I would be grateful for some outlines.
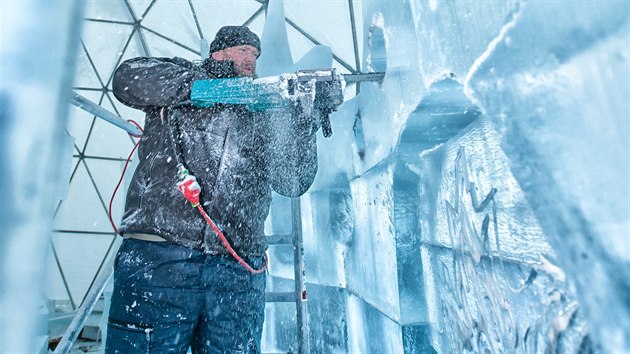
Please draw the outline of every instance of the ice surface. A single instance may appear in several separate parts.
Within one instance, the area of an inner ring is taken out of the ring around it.
[[[381,168],[352,181],[351,189],[356,220],[353,239],[348,251],[346,258],[348,288],[359,294],[370,304],[394,319],[399,320],[400,316],[398,309],[399,294],[396,273],[396,250],[393,208],[393,194],[392,189],[393,167],[386,165]]]
[[[630,352],[630,294],[629,111],[629,6],[627,1],[583,2],[376,0],[361,3],[362,71],[387,71],[383,83],[361,83],[359,95],[330,116],[334,134],[330,139],[318,138],[319,168],[316,182],[301,200],[309,298],[310,342],[314,352],[390,353],[471,352]],[[6,351],[26,348],[37,327],[29,326],[38,300],[44,250],[41,236],[47,234],[55,192],[49,181],[62,180],[54,166],[67,166],[72,157],[59,158],[62,148],[53,137],[64,117],[56,116],[63,58],[70,36],[71,4],[38,2],[2,4],[2,116],[0,120],[2,181],[2,211],[4,272],[2,276],[2,323],[0,343]],[[251,27],[263,34],[259,73],[260,77],[333,65],[330,48],[302,46],[297,64],[288,44],[296,31],[284,22],[285,3],[270,0],[265,21],[254,19]],[[99,75],[94,74],[82,52],[76,85],[90,87],[106,84],[132,26],[119,26],[116,34],[104,36],[104,23],[92,22],[82,36]],[[82,192],[89,184],[85,171],[79,170],[76,185],[69,189],[67,204],[60,212],[57,227],[82,224],[85,230],[106,230],[97,195]],[[265,351],[288,351],[296,348],[295,307],[291,304],[268,305],[264,339]],[[157,1],[144,26],[170,28],[164,32],[196,50],[199,32],[189,17],[182,26],[171,24],[188,13],[172,2]],[[292,246],[271,246],[269,290],[292,291],[294,271]],[[155,55],[190,57],[190,50],[148,34],[149,47],[160,49],[146,54],[136,37],[122,56]],[[275,195],[265,231],[280,234],[291,233],[290,200]],[[221,12],[201,1],[197,14],[241,24],[259,4],[244,4],[248,11]],[[94,3],[87,17],[130,21],[124,4]],[[348,21],[333,21],[321,33],[324,43],[334,41],[333,32],[344,32],[333,48],[348,42]],[[74,137],[91,128],[87,118],[75,113],[78,119],[68,128]],[[114,157],[126,147],[89,145]],[[218,29],[218,21],[200,23],[206,38]],[[286,3],[289,18],[299,12],[300,2]],[[70,200],[82,194],[93,195],[92,205]],[[137,13],[145,12],[149,2],[130,2]],[[344,11],[339,2],[330,18],[337,18]],[[71,223],[74,209],[82,208],[77,222]],[[46,67],[34,53],[46,52]],[[347,58],[352,49],[346,44],[341,57]],[[321,3],[305,6],[322,12]],[[316,20],[308,20],[304,27],[313,27]]]
[[[494,46],[490,47],[469,73],[467,84],[469,95],[479,102],[500,134],[500,145],[510,160],[512,169],[558,257],[558,264],[567,274],[567,278],[575,283],[582,310],[592,323],[590,331],[599,350],[610,352],[630,348],[630,333],[628,327],[619,327],[617,323],[630,323],[630,313],[627,294],[630,287],[628,173],[629,110],[628,87],[628,2],[610,2],[603,6],[593,3],[575,3],[569,6],[565,3],[526,3],[506,26]]]
[[[511,174],[508,161],[498,145],[498,139],[486,119],[480,119],[469,127],[466,132],[456,137],[456,143],[448,143],[432,151],[423,153],[416,169],[422,177],[423,182],[421,187],[423,210],[419,218],[421,225],[423,242],[453,248],[460,248],[474,254],[476,258],[490,254],[525,263],[537,262],[540,254],[553,254],[535,217],[529,207],[517,182]],[[471,227],[475,232],[469,233]]]
[[[574,293],[562,277],[561,270],[547,260],[555,255],[517,182],[512,175],[506,157],[498,146],[498,139],[487,119],[482,116],[464,131],[440,147],[422,154],[417,169],[422,177],[421,192],[425,198],[421,198],[421,225],[424,272],[432,275],[426,283],[430,323],[437,323],[433,335],[438,348],[451,352],[484,352],[487,348],[491,352],[538,352],[536,348],[559,347],[569,350],[579,347],[585,333],[583,315],[574,313],[578,305]],[[565,314],[573,319],[570,327],[559,329],[554,326],[554,321]],[[558,294],[558,299],[550,300],[552,294]]]
[[[273,1],[269,3],[265,25],[261,39],[261,54],[257,62],[257,73],[259,77],[273,76],[288,72],[287,69],[293,65],[293,61],[287,36],[284,9],[284,1]]]
[[[45,352],[47,323],[38,305],[42,302],[44,263],[54,209],[65,188],[58,188],[72,158],[67,149],[72,140],[64,132],[69,97],[68,92],[74,68],[74,54],[68,58],[67,53],[74,53],[77,45],[82,4],[76,3],[52,3],[44,1],[3,2],[1,6],[1,40],[0,121],[2,126],[0,130],[0,166],[2,207],[0,249],[2,256],[2,272],[0,276],[0,352]],[[45,63],[41,60],[45,52]]]
[[[320,170],[312,193],[320,195],[327,189],[346,190],[336,176],[348,176],[351,188],[347,196],[354,205],[353,218],[343,218],[353,234],[346,245],[345,274],[348,292],[362,299],[362,305],[402,325],[406,320],[425,325],[424,341],[440,352],[469,352],[622,351],[630,349],[628,324],[629,257],[628,226],[628,3],[580,3],[415,1],[408,4],[376,1],[364,4],[365,62],[367,69],[388,70],[383,84],[363,84],[359,96],[340,110],[331,121],[339,125],[335,147],[320,142]],[[379,326],[377,317],[349,315],[348,348],[363,353],[372,349],[356,337],[368,337],[377,343],[377,335],[360,334],[352,329]],[[331,227],[328,219],[314,229]],[[390,333],[389,343],[396,343],[398,336]],[[404,351],[431,350],[405,347]]]

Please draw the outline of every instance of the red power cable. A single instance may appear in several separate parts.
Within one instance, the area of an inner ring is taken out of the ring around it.
[[[118,229],[115,224],[113,220],[112,213],[112,206],[114,198],[121,184],[127,169],[129,163],[132,157],[140,142],[139,139],[133,148],[130,153],[127,159],[120,178],[114,190],[111,198],[109,203],[108,214],[109,219],[112,226],[116,234],[120,234]],[[142,127],[136,122],[132,120],[126,120],[138,127],[141,132],[143,132]],[[140,138],[142,135],[136,135],[129,133],[130,137]]]
[[[264,257],[265,265],[260,269],[254,269],[245,262],[233,249],[221,231],[211,219],[199,203],[198,197],[200,189],[195,191],[194,196],[188,196],[184,190],[181,190],[185,197],[191,202],[193,206],[197,208],[203,217],[213,229],[218,236],[225,247],[235,260],[245,268],[252,274],[259,274],[265,271],[268,265],[267,257]],[[109,203],[108,215],[111,224],[117,234],[120,234],[113,220],[112,213],[112,206],[114,198],[121,184],[132,156],[141,141],[139,140],[138,141],[133,148],[127,159],[120,178],[115,188]],[[138,123],[132,120],[127,121],[135,125],[143,132],[143,130]],[[129,134],[130,136],[138,138],[141,136],[139,135]],[[187,185],[186,188],[190,188]]]
[[[202,207],[201,205],[197,205],[197,209],[219,237],[224,246],[233,257],[236,260],[252,274],[259,274],[263,272],[267,269],[267,257],[264,258],[265,263],[263,267],[257,270],[254,269],[245,262],[233,249],[223,234],[213,221],[210,218]]]

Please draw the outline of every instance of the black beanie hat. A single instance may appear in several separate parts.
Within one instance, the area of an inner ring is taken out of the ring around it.
[[[259,54],[261,50],[259,37],[247,27],[243,26],[225,26],[220,28],[210,46],[210,53],[212,53],[230,47],[242,45],[249,45],[254,47],[258,50]]]

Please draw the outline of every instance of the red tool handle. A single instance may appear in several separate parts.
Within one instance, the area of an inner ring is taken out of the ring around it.
[[[187,174],[181,181],[177,183],[177,188],[181,191],[185,198],[187,200],[191,203],[192,207],[196,207],[200,205],[200,196],[201,188],[199,184],[194,176]]]

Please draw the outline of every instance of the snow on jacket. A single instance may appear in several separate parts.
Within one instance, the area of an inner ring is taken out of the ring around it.
[[[143,233],[157,235],[177,244],[206,250],[211,253],[227,253],[217,236],[196,209],[192,208],[177,189],[177,149],[181,160],[202,186],[201,201],[209,215],[219,226],[234,249],[242,255],[262,255],[267,247],[264,231],[264,221],[269,211],[272,189],[283,196],[295,197],[304,193],[312,184],[317,168],[316,138],[308,104],[296,101],[290,110],[267,112],[252,112],[243,106],[218,104],[210,108],[198,108],[187,103],[193,81],[235,75],[229,62],[218,62],[208,58],[201,66],[180,58],[152,58],[144,57],[127,60],[117,68],[113,80],[113,92],[117,99],[126,105],[143,110],[146,114],[144,131],[138,151],[139,162],[128,189],[121,233]]]

